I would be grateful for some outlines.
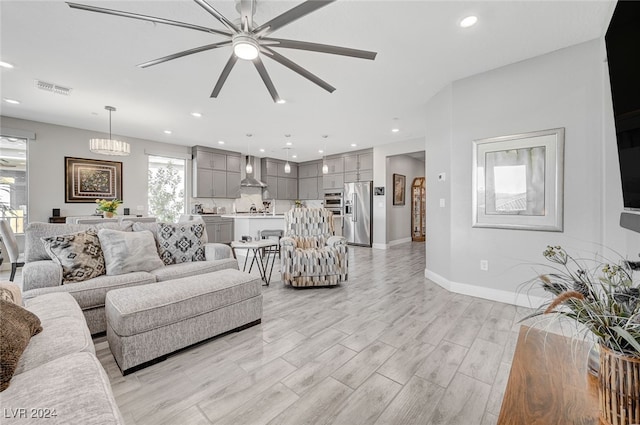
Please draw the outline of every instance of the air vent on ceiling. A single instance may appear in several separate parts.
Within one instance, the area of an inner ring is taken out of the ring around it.
[[[43,90],[59,94],[69,96],[71,93],[73,89],[61,86],[51,83],[39,80],[35,80],[35,86],[40,89]]]

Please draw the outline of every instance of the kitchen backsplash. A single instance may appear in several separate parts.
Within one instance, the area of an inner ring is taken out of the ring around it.
[[[217,207],[219,209],[224,207],[224,213],[230,214],[233,213],[234,204],[237,212],[249,212],[252,202],[260,212],[263,209],[261,189],[257,188],[243,188],[240,198],[235,199],[215,198],[190,198],[189,212],[192,212],[193,205],[197,203],[202,205],[204,211]],[[295,202],[286,200],[275,200],[275,214],[283,214],[294,206]],[[320,208],[324,205],[322,200],[306,200],[302,201],[305,206],[313,208]],[[264,199],[272,202],[270,204],[273,212],[274,199]]]

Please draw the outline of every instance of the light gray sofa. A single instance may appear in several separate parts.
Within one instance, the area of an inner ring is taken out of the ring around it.
[[[106,332],[105,299],[108,290],[165,281],[208,273],[229,268],[238,269],[238,265],[227,245],[212,243],[205,244],[205,253],[206,261],[189,262],[165,266],[150,272],[135,272],[114,276],[104,275],[78,283],[62,284],[62,269],[58,264],[51,260],[45,249],[41,238],[81,232],[89,228],[104,228],[127,231],[132,231],[133,223],[125,221],[115,223],[91,224],[54,224],[34,222],[29,224],[25,232],[25,264],[23,268],[23,298],[27,300],[40,295],[59,292],[68,292],[75,298],[83,312],[91,334]],[[149,225],[156,225],[153,223],[145,223]]]
[[[43,331],[32,337],[18,364],[14,375],[9,386],[0,396],[3,412],[0,422],[4,425],[15,424],[24,425],[28,424],[103,425],[116,425],[124,423],[115,401],[107,375],[95,354],[95,349],[81,309],[69,293],[52,293],[25,300],[25,307],[39,317]]]

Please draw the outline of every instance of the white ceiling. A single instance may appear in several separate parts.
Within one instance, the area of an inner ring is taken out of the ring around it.
[[[2,115],[104,132],[108,132],[107,104],[118,108],[113,117],[113,134],[187,145],[219,146],[217,140],[225,140],[224,148],[247,153],[247,133],[252,133],[251,150],[266,148],[265,156],[284,158],[285,134],[289,134],[298,161],[321,158],[317,150],[323,147],[325,133],[328,154],[423,137],[425,131],[424,108],[429,98],[449,82],[598,37],[605,32],[615,1],[371,1],[339,0],[275,32],[272,36],[377,51],[375,61],[287,49],[278,51],[338,88],[333,95],[269,59],[264,62],[281,97],[288,101],[283,105],[274,104],[253,65],[239,60],[217,99],[208,98],[229,56],[231,47],[192,55],[143,70],[134,65],[196,46],[224,40],[222,38],[191,30],[71,9],[63,1],[0,1],[0,60],[15,64],[15,69],[1,69],[1,97],[21,100],[21,105],[1,104]],[[74,0],[80,3],[162,17],[222,29],[221,25],[191,0],[161,1],[98,1]],[[301,2],[259,0],[255,19],[261,24]],[[35,78],[74,89],[72,95],[67,97],[35,89]],[[233,0],[209,0],[210,4],[232,20],[238,16]],[[470,13],[479,16],[478,25],[464,30],[456,24]],[[202,119],[189,116],[192,111],[202,112]],[[396,134],[389,131],[395,126],[402,130]]]

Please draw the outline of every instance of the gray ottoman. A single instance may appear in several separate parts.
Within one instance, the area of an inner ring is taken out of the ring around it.
[[[110,349],[124,375],[166,358],[168,354],[226,332],[242,329],[260,323],[262,314],[261,279],[231,268],[206,274],[144,285],[113,290],[107,293],[105,305],[107,324],[107,337]]]

